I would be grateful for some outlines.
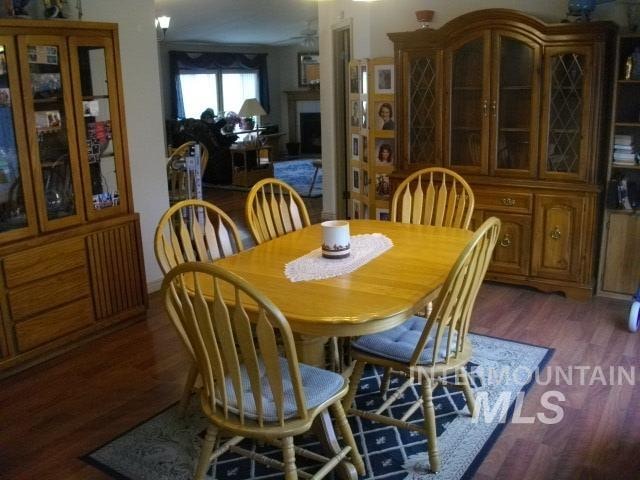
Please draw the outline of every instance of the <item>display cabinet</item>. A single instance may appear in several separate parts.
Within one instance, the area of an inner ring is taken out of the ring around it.
[[[640,63],[640,33],[635,33],[619,35],[617,44],[616,65],[611,68],[615,73],[615,83],[612,121],[611,126],[611,148],[607,160],[607,199],[603,222],[603,229],[599,283],[599,294],[628,299],[640,285],[640,259],[635,250],[640,242]]]
[[[47,358],[130,320],[143,318],[147,302],[138,215],[133,210],[128,167],[118,48],[117,26],[113,24],[5,19],[0,21],[0,192],[0,310],[2,323],[0,377]]]
[[[429,166],[443,166],[460,172],[471,185],[476,197],[475,222],[494,214],[503,220],[501,235],[487,278],[533,286],[545,291],[560,291],[575,297],[586,298],[592,294],[595,282],[596,245],[603,178],[601,166],[608,140],[603,126],[607,121],[611,82],[606,54],[612,51],[616,28],[611,22],[547,24],[519,12],[503,9],[490,9],[468,13],[451,21],[438,30],[425,29],[388,34],[394,44],[395,54],[398,121],[398,160],[391,181],[392,190],[410,172]]]

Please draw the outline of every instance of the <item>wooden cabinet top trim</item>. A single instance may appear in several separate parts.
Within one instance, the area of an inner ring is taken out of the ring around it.
[[[431,44],[436,45],[444,41],[449,41],[452,35],[458,35],[465,31],[472,30],[478,28],[485,29],[495,27],[503,28],[511,27],[516,31],[538,33],[542,36],[549,35],[562,35],[564,41],[570,40],[572,35],[578,39],[583,35],[588,35],[591,40],[597,35],[602,35],[603,39],[608,35],[617,31],[618,27],[614,22],[604,21],[581,23],[546,23],[536,18],[518,11],[509,9],[486,9],[469,12],[453,19],[437,30],[427,29],[419,29],[414,31],[387,33],[388,37],[396,44],[396,48],[405,48],[408,43],[418,42],[425,46]]]

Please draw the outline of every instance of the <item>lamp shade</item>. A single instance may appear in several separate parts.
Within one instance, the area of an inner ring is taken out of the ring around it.
[[[156,18],[157,22],[157,23],[160,28],[165,30],[169,28],[171,18],[168,16],[161,16]]]
[[[249,117],[265,115],[267,114],[259,102],[256,98],[251,98],[245,100],[239,112],[239,117]]]

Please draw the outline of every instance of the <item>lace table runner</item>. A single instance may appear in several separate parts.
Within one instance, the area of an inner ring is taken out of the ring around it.
[[[316,249],[309,253],[290,262],[285,265],[285,275],[291,282],[327,279],[352,272],[369,262],[393,246],[392,241],[385,235],[378,233],[351,236],[351,253],[349,257],[342,259],[327,259],[322,257],[321,248]]]

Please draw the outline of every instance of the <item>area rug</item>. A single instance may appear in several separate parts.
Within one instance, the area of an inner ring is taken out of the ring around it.
[[[322,196],[322,189],[323,181],[322,168],[318,169],[317,177],[314,183],[313,190],[309,191],[311,186],[315,169],[312,164],[313,159],[299,159],[274,162],[274,177],[283,181],[290,185],[304,198],[314,198]],[[212,188],[239,191],[249,191],[250,187],[237,186],[233,185],[226,185],[206,184],[202,184],[206,188]]]
[[[301,196],[309,198],[318,197],[322,196],[322,187],[323,183],[322,168],[318,169],[317,175],[313,189],[309,195],[309,190],[312,182],[315,169],[312,164],[312,160],[306,159],[301,160],[294,160],[278,162],[274,163],[274,177],[281,180],[292,186]]]
[[[526,391],[531,382],[530,378],[522,373],[541,369],[551,356],[551,349],[479,335],[470,334],[474,352],[469,368],[476,397],[485,395],[491,408],[498,399],[507,395],[510,399],[501,415],[486,415],[476,422],[469,416],[461,391],[438,386],[434,394],[439,452],[441,456],[441,469],[436,476],[429,472],[426,439],[419,433],[386,426],[357,417],[348,418],[365,462],[368,480],[432,479],[445,480],[470,478],[489,451],[506,422],[510,420],[518,393]],[[200,411],[194,396],[185,418],[178,418],[174,405],[87,455],[83,459],[114,478],[133,480],[186,480],[192,478],[200,449],[200,442],[207,424]],[[271,480],[284,478],[280,472],[227,452],[210,468],[207,478],[223,480],[242,479]],[[368,367],[359,386],[356,401],[358,408],[370,410],[382,401],[378,393],[383,371]],[[415,388],[407,390],[391,409],[391,414],[399,418],[418,394]],[[245,447],[254,448],[262,454],[281,459],[279,452],[268,446],[259,447],[246,440]],[[297,438],[298,445],[313,450],[320,450],[314,436]],[[409,420],[417,423],[422,422],[422,414],[420,408]],[[298,459],[298,467],[313,472],[314,468],[304,463],[304,459]],[[500,381],[491,381],[494,372],[502,372]],[[399,380],[393,378],[391,391],[399,386]],[[521,374],[504,375],[505,372]]]

